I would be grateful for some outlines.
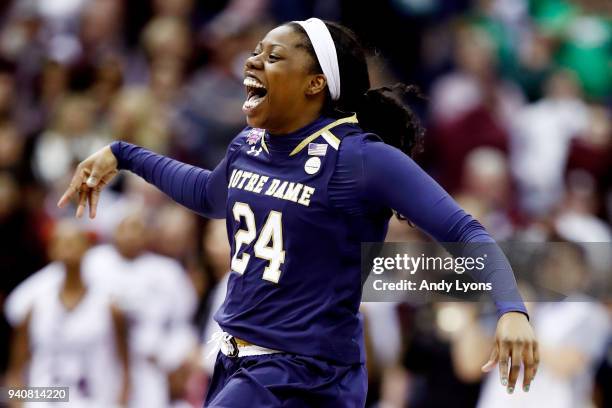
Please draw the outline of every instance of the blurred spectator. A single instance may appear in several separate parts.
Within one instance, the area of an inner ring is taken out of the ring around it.
[[[197,294],[200,299],[204,297],[207,283],[206,279],[204,262],[201,249],[199,244],[202,236],[202,228],[201,219],[194,213],[173,203],[161,208],[152,228],[153,234],[156,238],[151,244],[152,248],[159,254],[178,260],[185,270]],[[222,239],[217,237],[214,245],[221,246]]]
[[[162,16],[149,21],[144,28],[140,36],[141,50],[133,55],[128,56],[125,75],[127,84],[132,85],[141,85],[152,82],[150,71],[152,65],[156,63],[167,62],[177,66],[181,74],[187,69],[193,55],[192,50],[193,42],[189,27],[186,21],[174,17]]]
[[[579,138],[574,138],[568,161],[568,167],[570,171],[578,169],[589,176],[594,190],[590,196],[592,214],[605,217],[605,193],[612,190],[612,176],[610,172],[612,160],[612,113],[602,105],[592,104],[590,108],[589,123],[586,132]]]
[[[85,261],[88,281],[94,286],[116,298],[118,306],[127,315],[130,331],[130,354],[132,367],[130,406],[135,408],[144,407],[166,407],[169,402],[168,373],[178,368],[191,351],[195,341],[195,335],[191,331],[189,323],[194,311],[196,299],[193,289],[184,271],[176,261],[147,251],[148,230],[143,211],[127,215],[116,229],[113,245],[101,245],[91,250]]]
[[[560,210],[555,220],[555,228],[557,233],[564,239],[574,242],[612,242],[612,232],[608,224],[596,217],[596,203],[594,195],[595,189],[592,179],[586,174],[577,172],[572,174],[569,180],[567,193]]]
[[[83,55],[79,57],[95,62],[100,58],[106,55],[122,51],[123,47],[123,39],[121,36],[121,29],[123,8],[125,3],[120,0],[89,0],[84,3],[84,7],[79,20],[79,39],[81,51]]]
[[[93,82],[89,90],[90,95],[95,100],[98,117],[98,121],[103,119],[104,123],[99,125],[103,128],[109,125],[106,122],[109,119],[104,116],[110,108],[113,101],[121,89],[123,82],[123,75],[121,61],[118,57],[112,56],[108,56],[100,61],[96,67]]]
[[[497,59],[493,43],[483,30],[475,26],[465,26],[458,29],[456,34],[454,54],[454,60],[456,64],[456,71],[440,78],[433,86],[431,94],[431,101],[432,119],[438,123],[447,123],[456,121],[470,112],[480,107],[488,107],[495,119],[503,123],[509,121],[518,108],[522,105],[523,100],[520,90],[512,83],[499,78],[497,72]]]
[[[49,59],[45,59],[39,68],[41,72],[37,72],[35,85],[25,95],[28,120],[33,121],[28,128],[32,133],[42,131],[53,119],[52,117],[61,101],[68,94],[70,77],[69,67],[58,62]]]
[[[588,121],[588,108],[580,98],[580,90],[573,74],[567,71],[558,71],[548,80],[544,99],[526,107],[519,114],[514,123],[512,135],[511,162],[513,173],[517,179],[522,209],[532,216],[541,216],[551,211],[563,196],[564,192],[563,176],[571,140],[586,130]]]
[[[52,263],[39,273],[35,280],[30,280],[27,285],[20,286],[9,298],[7,312],[16,328],[13,344],[8,384],[13,387],[29,386],[34,387],[64,386],[70,388],[70,400],[72,404],[101,408],[127,402],[129,387],[129,371],[127,337],[127,328],[123,316],[104,294],[85,284],[82,278],[83,258],[89,246],[87,236],[74,221],[61,221],[55,228],[49,249]],[[46,279],[44,286],[41,279]]]
[[[146,26],[142,35],[143,46],[146,52],[146,61],[138,58],[132,59],[127,67],[126,80],[129,86],[120,93],[112,108],[111,129],[113,137],[136,143],[161,153],[168,153],[171,143],[170,121],[175,114],[176,104],[183,85],[184,76],[191,58],[191,39],[188,25],[183,21],[170,17],[158,17]]]
[[[553,66],[554,40],[535,30],[528,34],[524,34],[522,38],[527,40],[520,42],[518,52],[518,64],[512,64],[514,72],[510,74],[521,85],[530,101],[534,101],[540,99],[542,95],[541,84],[550,76]]]
[[[437,160],[434,166],[439,173],[438,180],[453,193],[458,189],[465,158],[472,149],[481,146],[490,146],[506,151],[508,134],[507,127],[523,102],[523,97],[519,87],[498,76],[493,45],[483,30],[473,26],[464,26],[457,31],[454,55],[457,66],[455,71],[439,78],[433,85],[431,93],[431,108],[432,134],[428,143],[429,155],[434,155]]]
[[[462,189],[457,197],[459,204],[483,224],[496,240],[503,240],[509,238],[513,232],[513,224],[515,220],[511,219],[514,212],[512,190],[508,164],[505,155],[499,150],[486,147],[479,147],[470,152],[466,158],[462,180]]]
[[[63,178],[72,169],[73,163],[77,163],[105,145],[109,140],[95,130],[94,112],[94,103],[83,95],[71,95],[61,101],[54,115],[51,127],[41,135],[37,142],[34,153],[34,168],[37,174],[44,183],[51,185]]]
[[[191,51],[191,38],[189,28],[184,21],[178,18],[165,16],[166,17],[157,17],[150,22],[144,29],[142,36],[143,45],[150,61],[161,60],[177,60],[185,62],[190,57]]]
[[[197,219],[194,213],[182,207],[175,204],[168,204],[159,211],[153,227],[156,239],[152,243],[156,251],[161,254],[181,261],[185,265],[189,264],[197,255],[198,242]]]

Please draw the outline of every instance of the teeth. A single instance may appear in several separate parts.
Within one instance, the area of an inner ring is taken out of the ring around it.
[[[264,88],[266,87],[257,80],[251,77],[246,77],[243,81],[243,85],[246,86],[250,87],[266,89]]]
[[[243,105],[243,108],[248,109],[252,109],[259,105],[263,100],[265,98],[252,98],[247,100],[246,100]]]
[[[243,109],[249,110],[254,108],[258,106],[265,98],[265,96],[258,96],[254,90],[250,89],[248,92],[247,99],[243,105]],[[256,79],[252,77],[245,77],[243,81],[243,85],[249,88],[267,89],[262,83]]]

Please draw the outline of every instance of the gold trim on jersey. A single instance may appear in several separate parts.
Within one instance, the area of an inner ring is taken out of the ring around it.
[[[334,134],[329,131],[324,131],[321,135],[328,144],[336,150],[338,150],[340,142],[340,141]]]
[[[265,152],[269,154],[269,151],[265,142],[265,134],[266,136],[265,132],[264,134],[261,138],[261,145],[265,151]]]
[[[294,149],[289,155],[290,156],[296,155],[298,153],[303,149],[311,142],[320,136],[322,136],[333,148],[337,150],[340,143],[340,140],[329,131],[331,129],[339,125],[347,123],[358,123],[356,113],[354,115],[337,120],[324,127],[302,140]]]

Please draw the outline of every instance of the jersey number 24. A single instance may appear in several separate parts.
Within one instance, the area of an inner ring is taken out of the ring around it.
[[[250,245],[257,238],[253,248],[255,256],[268,261],[268,265],[264,268],[262,279],[277,283],[279,282],[281,272],[280,267],[285,259],[285,251],[283,250],[282,223],[282,213],[277,211],[270,211],[263,227],[260,232],[259,237],[256,236],[257,232],[254,214],[248,204],[240,202],[236,202],[233,207],[232,211],[234,219],[239,223],[244,218],[246,229],[238,229],[234,236],[235,246],[235,251],[231,261],[231,269],[241,274],[245,272],[251,256],[245,252],[240,254],[241,245]]]

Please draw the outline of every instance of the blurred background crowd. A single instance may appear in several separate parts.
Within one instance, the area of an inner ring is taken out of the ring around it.
[[[0,385],[70,385],[72,405],[109,407],[120,402],[134,408],[200,406],[214,362],[207,339],[218,329],[210,317],[223,299],[230,257],[224,221],[207,221],[180,207],[135,176],[123,173],[102,196],[96,220],[68,221],[75,208],[60,210],[54,205],[67,185],[75,164],[112,140],[122,139],[201,167],[213,168],[224,154],[229,141],[244,127],[242,69],[245,58],[268,29],[281,22],[313,16],[341,22],[353,29],[370,47],[371,80],[376,87],[399,81],[418,85],[427,99],[410,101],[428,129],[425,150],[416,160],[500,241],[569,242],[571,248],[550,253],[530,266],[557,291],[571,294],[564,302],[529,304],[541,348],[541,368],[529,394],[505,395],[497,374],[482,375],[479,367],[487,360],[495,324],[494,316],[475,302],[416,305],[408,303],[365,303],[370,385],[368,404],[373,407],[612,407],[612,349],[610,297],[597,301],[585,297],[589,285],[610,280],[610,263],[591,262],[585,242],[611,242],[612,205],[612,2],[605,0],[223,0],[7,0],[0,3],[0,305],[5,313],[0,324]],[[387,241],[423,241],[428,239],[408,224],[393,220]]]

